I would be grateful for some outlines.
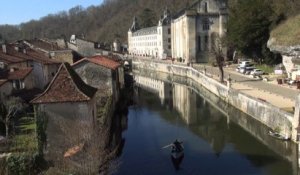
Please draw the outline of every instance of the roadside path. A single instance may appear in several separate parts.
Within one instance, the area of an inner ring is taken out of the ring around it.
[[[290,88],[286,85],[278,85],[273,82],[267,82],[251,78],[247,75],[244,75],[237,72],[231,67],[227,68],[224,68],[224,79],[227,79],[229,74],[232,80],[232,88],[237,89],[248,95],[264,100],[284,110],[291,111],[295,104],[295,98],[299,93],[300,91],[294,88]],[[208,66],[206,65],[194,64],[193,67],[198,70],[203,71],[205,67],[207,74],[212,75],[212,78],[219,80],[219,71],[217,67]]]

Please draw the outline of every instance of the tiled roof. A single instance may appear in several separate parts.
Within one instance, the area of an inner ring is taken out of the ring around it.
[[[121,64],[117,62],[112,60],[109,58],[102,56],[95,56],[88,58],[84,58],[80,60],[73,64],[73,66],[85,61],[91,62],[98,65],[111,69],[115,70],[117,68],[121,66]]]
[[[52,42],[39,39],[35,39],[27,41],[29,43],[34,47],[43,49],[47,51],[50,51],[63,50],[63,48],[60,48],[57,44],[57,43]]]
[[[31,68],[21,68],[23,69],[19,69],[12,71],[14,72],[8,72],[8,76],[7,79],[10,80],[21,80],[27,77],[29,74],[33,69]]]
[[[26,53],[27,54],[23,53],[23,50],[19,51],[15,50],[15,48],[13,48],[18,46],[13,44],[8,44],[6,45],[7,49],[7,53],[3,53],[2,49],[0,49],[0,60],[8,64],[23,62],[29,61],[31,60],[42,63],[43,64],[58,64],[62,63],[52,59],[51,59],[48,57],[42,52],[33,50],[34,49],[26,48]]]
[[[78,75],[72,68],[68,63],[63,63],[60,67],[57,73],[48,87],[42,94],[31,101],[31,103],[55,103],[74,102],[89,101],[94,95],[96,93],[97,89],[90,86],[84,83]]]
[[[7,81],[5,78],[4,80],[0,80],[0,87],[6,83]]]

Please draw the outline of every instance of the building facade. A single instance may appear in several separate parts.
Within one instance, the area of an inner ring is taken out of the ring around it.
[[[226,34],[226,24],[228,16],[227,11],[227,5],[225,0],[199,0],[190,6],[179,12],[173,17],[171,25],[172,43],[172,56],[176,61],[185,63],[198,62],[207,62],[212,53],[213,49],[219,45],[222,37]]]
[[[170,23],[171,21],[170,12],[166,9],[163,16],[159,21],[157,26],[156,26],[140,29],[136,17],[134,17],[133,23],[131,27],[128,32],[128,51],[130,55],[137,56],[146,56],[154,58],[161,59],[171,56],[171,28]]]

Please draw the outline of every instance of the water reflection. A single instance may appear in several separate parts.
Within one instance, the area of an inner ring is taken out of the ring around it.
[[[173,174],[175,170],[172,171],[166,159],[170,153],[160,148],[178,138],[184,141],[185,147],[185,157],[181,164],[181,169],[176,173],[183,174],[297,174],[297,161],[296,146],[289,142],[282,142],[269,137],[267,134],[268,129],[256,121],[223,102],[219,98],[200,88],[193,82],[186,81],[185,85],[170,80],[169,76],[159,75],[162,80],[165,76],[165,81],[153,78],[147,74],[149,76],[135,75],[135,79],[137,86],[134,97],[137,104],[129,109],[128,118],[128,129],[122,134],[126,141],[122,154],[119,159],[122,163],[119,169],[115,174]]]

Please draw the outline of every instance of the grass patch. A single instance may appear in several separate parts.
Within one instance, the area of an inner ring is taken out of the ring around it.
[[[29,152],[33,153],[37,151],[37,142],[36,135],[34,133],[30,133],[32,134],[17,135],[11,140],[10,151],[13,152]]]
[[[256,65],[256,68],[259,69],[263,70],[265,73],[269,73],[269,74],[274,72],[274,68],[275,67],[264,64],[261,64],[263,65]]]
[[[35,119],[31,117],[23,117],[19,119],[19,126],[16,127],[18,131],[16,135],[10,139],[10,146],[9,150],[12,152],[32,152],[32,153],[37,151],[37,140],[35,130],[36,130],[36,126]]]
[[[300,43],[300,15],[297,15],[297,16],[290,18],[283,23],[281,24],[277,27],[271,32],[271,37],[276,39],[274,44],[277,45],[286,45],[284,46],[299,45]]]

